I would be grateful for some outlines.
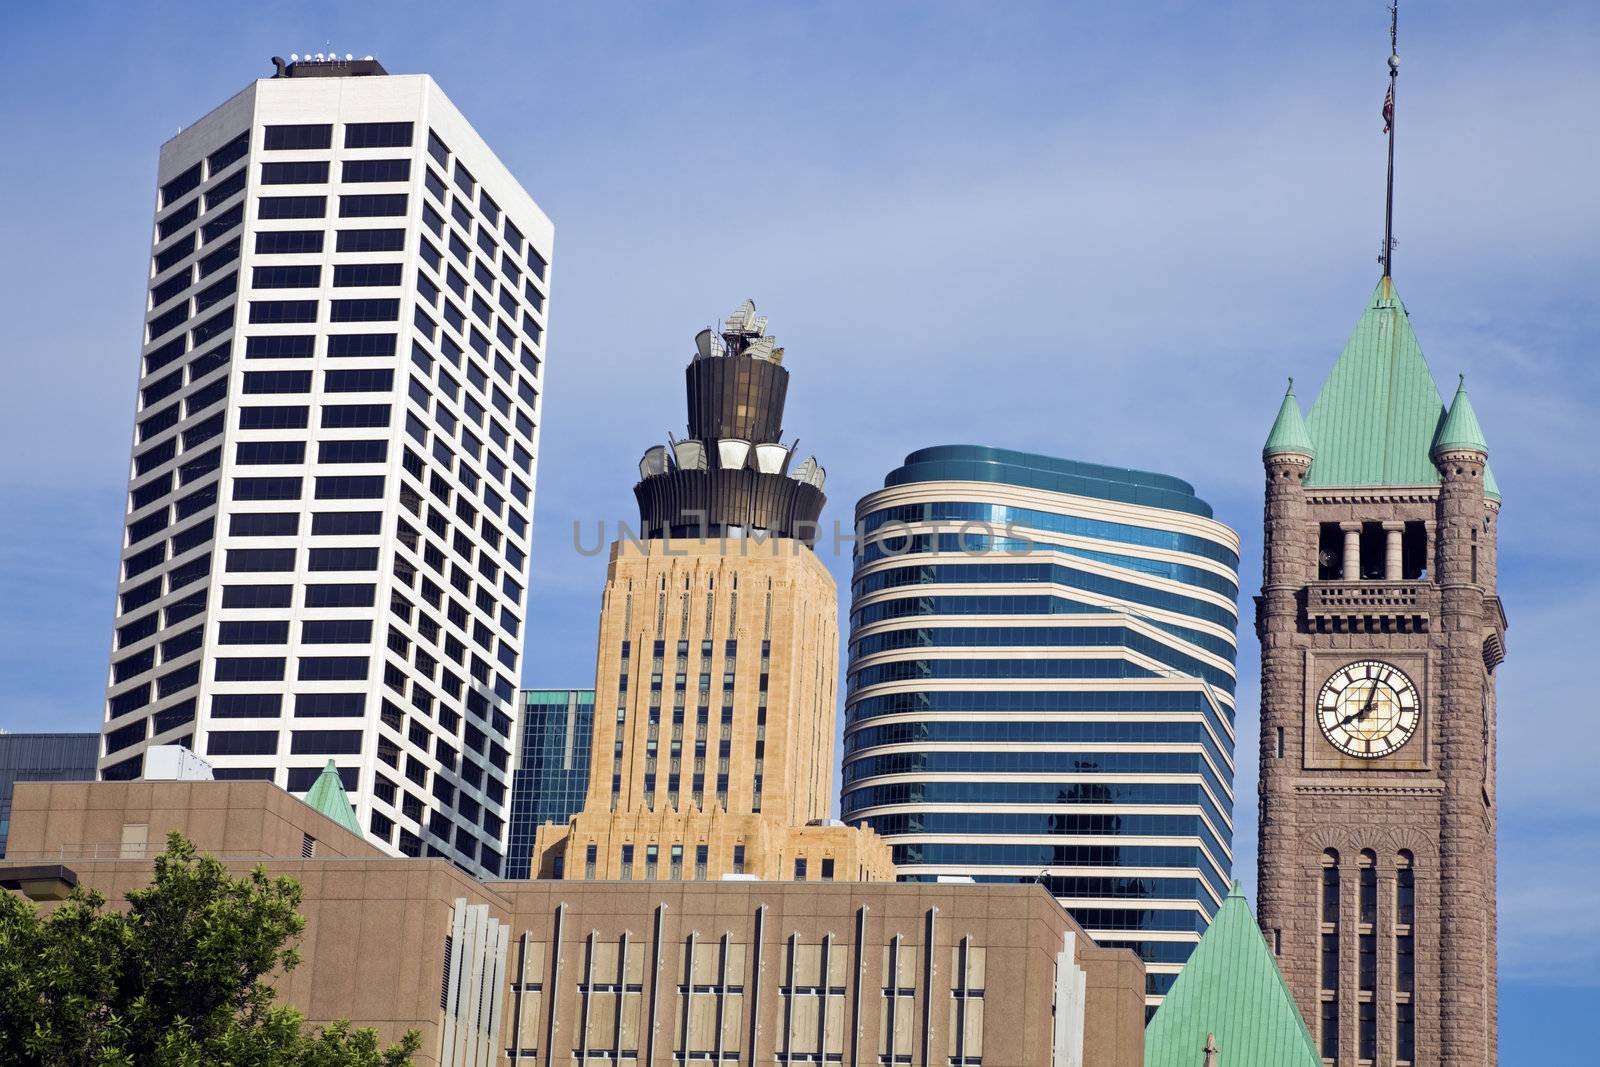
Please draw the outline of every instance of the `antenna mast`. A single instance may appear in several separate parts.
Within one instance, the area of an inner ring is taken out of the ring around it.
[[[1388,142],[1384,243],[1380,257],[1384,278],[1391,278],[1392,253],[1394,246],[1393,227],[1394,174],[1395,118],[1395,98],[1399,61],[1397,49],[1397,20],[1398,0],[1391,0],[1390,6],[1391,20],[1391,54],[1388,59],[1389,86],[1382,112],[1385,122],[1384,129]]]

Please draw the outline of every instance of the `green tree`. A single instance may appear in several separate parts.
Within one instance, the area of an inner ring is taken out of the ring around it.
[[[411,1030],[396,1045],[381,1048],[373,1029],[351,1029],[345,1021],[308,1031],[298,1010],[277,1004],[268,979],[299,964],[295,943],[303,930],[300,886],[289,878],[271,878],[260,865],[246,877],[235,879],[217,859],[200,855],[180,833],[171,834],[164,854],[157,858],[151,887],[129,893],[127,911],[107,910],[101,893],[79,889],[47,915],[14,893],[0,891],[0,1067],[386,1067],[408,1067],[421,1039]]]

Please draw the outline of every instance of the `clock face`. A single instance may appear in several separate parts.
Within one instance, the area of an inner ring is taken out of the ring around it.
[[[1322,687],[1317,704],[1317,722],[1328,741],[1343,753],[1369,759],[1391,755],[1411,739],[1420,720],[1420,698],[1412,681],[1398,667],[1375,660],[1365,660],[1349,664],[1334,673]]]

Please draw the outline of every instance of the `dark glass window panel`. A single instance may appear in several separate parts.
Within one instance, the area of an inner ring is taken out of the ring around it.
[[[266,126],[263,146],[265,150],[326,149],[332,146],[332,124],[298,124],[294,125],[270,125]]]
[[[252,406],[242,407],[239,412],[239,427],[243,430],[254,430],[306,428],[308,424],[309,408],[303,405],[276,405],[274,406]]]
[[[225,398],[227,391],[228,382],[226,378],[222,378],[190,394],[185,400],[186,416],[192,416]]]
[[[197,198],[171,212],[157,222],[157,239],[163,241],[175,234],[198,218],[199,203]]]
[[[218,643],[224,645],[257,644],[287,644],[289,622],[282,620],[239,620],[237,621],[224,621],[219,624],[219,634]]]
[[[224,693],[214,695],[211,704],[211,716],[217,718],[275,718],[281,716],[282,693]]]
[[[437,235],[442,236],[445,229],[445,223],[443,217],[429,204],[424,203],[422,211],[423,221],[425,226]]]
[[[112,666],[112,676],[113,684],[120,684],[153,668],[155,664],[155,649],[151,648],[113,661]]]
[[[365,369],[335,370],[325,370],[324,390],[328,392],[387,392],[393,389],[393,370],[386,368],[367,368]]]
[[[316,608],[372,607],[375,601],[375,585],[367,583],[333,583],[331,584],[313,584],[306,586],[306,608]]]
[[[296,730],[292,732],[291,754],[302,755],[354,754],[361,752],[363,732],[359,730]]]
[[[286,230],[257,232],[255,250],[257,254],[296,254],[319,253],[323,250],[324,233],[320,230]]]
[[[249,321],[254,324],[306,323],[316,322],[318,301],[314,300],[270,301],[250,300]]]
[[[371,440],[337,440],[320,442],[318,448],[318,462],[323,463],[381,463],[387,460],[387,442],[381,438]]]
[[[191,698],[173,705],[153,715],[153,732],[158,735],[193,722],[195,718],[195,700]]]
[[[320,476],[315,479],[315,499],[380,499],[383,495],[385,475],[364,475],[362,476]]]
[[[187,268],[181,272],[175,273],[171,278],[151,288],[151,308],[158,308],[180,294],[192,284],[193,268]]]
[[[396,350],[396,335],[384,333],[378,334],[337,334],[329,336],[327,355],[333,358],[374,357],[392,357]]]
[[[295,264],[294,265],[258,266],[252,270],[252,287],[256,289],[299,288],[316,288],[320,283],[320,265]]]
[[[362,656],[300,656],[298,667],[298,678],[303,681],[363,681],[367,678],[370,665],[369,658]]]
[[[292,572],[295,566],[296,552],[295,548],[273,548],[261,549],[229,548],[226,554],[226,570],[231,573],[252,572]]]
[[[249,131],[244,131],[207,157],[208,172],[214,176],[247,154],[249,149]]]
[[[236,445],[236,464],[247,465],[299,464],[305,461],[305,441],[243,441]]]
[[[235,272],[195,294],[195,313],[200,313],[234,295],[237,289],[238,277]],[[203,343],[197,330],[196,345]]]
[[[215,680],[220,681],[284,681],[286,661],[281,657],[220,657],[215,662]]]
[[[274,731],[212,730],[207,734],[207,755],[275,755],[278,749],[278,733]]]
[[[329,165],[327,161],[287,161],[283,162],[265,162],[261,164],[261,185],[287,184],[323,184],[328,181]]]
[[[202,165],[197,163],[164,184],[160,188],[161,206],[166,207],[175,203],[183,196],[198,186],[202,179]]]
[[[344,147],[349,148],[369,148],[410,147],[413,142],[413,124],[409,122],[374,122],[370,123],[349,123],[345,125]]]
[[[147,328],[147,341],[153,341],[186,323],[192,311],[188,301],[184,301],[167,311],[156,315],[149,320]]]
[[[179,335],[150,352],[145,358],[145,374],[153,373],[170,364],[187,353],[187,335]]]
[[[406,158],[390,158],[383,159],[345,160],[342,169],[342,180],[346,183],[385,182],[397,182],[408,181],[410,177],[410,160]]]
[[[338,231],[337,242],[337,250],[343,252],[374,252],[403,251],[405,243],[405,230],[400,228],[390,229],[342,229]]]
[[[208,217],[200,229],[200,235],[203,242],[209,244],[239,226],[243,220],[243,204],[241,203],[214,217]],[[239,245],[236,238],[231,244],[232,252],[230,259],[237,255]],[[208,269],[203,273],[210,273]]]
[[[138,424],[138,437],[140,442],[145,441],[176,425],[180,417],[180,404],[174,403],[163,409],[140,420]]]
[[[241,169],[230,177],[216,184],[203,195],[206,211],[211,211],[242,191],[246,184],[245,170]],[[242,209],[238,218],[231,223],[236,225],[242,218]]]
[[[136,476],[142,476],[160,465],[169,461],[176,456],[177,441],[174,437],[134,455],[134,467]]]
[[[233,478],[233,500],[286,500],[299,499],[302,494],[302,479],[298,477],[267,477]]]
[[[307,620],[302,625],[301,642],[311,644],[360,644],[370,642],[372,637],[372,620],[354,619],[352,620]]]
[[[279,585],[223,585],[222,608],[287,608],[292,604],[293,586],[285,584]]]
[[[247,371],[244,375],[244,393],[249,394],[271,394],[304,393],[310,392],[311,384],[311,371],[287,370],[285,371]]]
[[[209,351],[189,360],[189,382],[196,382],[208,375],[229,365],[229,357],[226,344],[220,344]],[[189,402],[189,413],[202,410],[200,403]],[[221,395],[227,395],[227,382],[220,382],[222,389]]]
[[[339,197],[339,218],[389,217],[404,216],[407,210],[408,194],[402,193],[392,194],[344,194]]]
[[[309,358],[314,354],[315,340],[314,335],[277,335],[273,336],[253,336],[246,339],[246,358]]]
[[[154,257],[156,274],[160,275],[175,266],[193,253],[195,246],[195,234],[189,234],[170,245],[158,251]]]
[[[183,374],[180,370],[155,381],[141,390],[141,401],[143,406],[147,408],[175,393],[183,386]]]
[[[294,536],[298,531],[300,515],[296,512],[243,512],[230,515],[228,535],[245,537],[264,536]]]
[[[133,723],[105,734],[104,739],[105,754],[110,755],[147,739],[150,719],[141,719]]]
[[[258,218],[264,220],[323,218],[326,214],[326,196],[318,195],[303,195],[301,196],[263,196],[258,198]]]
[[[162,579],[158,577],[146,583],[133,587],[119,596],[119,612],[125,614],[159,598],[162,594]]]
[[[295,698],[294,713],[295,717],[354,717],[363,715],[365,706],[365,693],[298,693]]]
[[[236,237],[199,260],[199,274],[203,278],[223,268],[237,259],[240,252],[240,242]]]
[[[159,627],[159,612],[153,612],[117,627],[117,647],[122,648],[133,644],[156,633]]]
[[[173,535],[171,543],[173,557],[179,556],[210,542],[214,536],[215,518],[209,518]]]
[[[396,286],[401,284],[403,266],[399,263],[367,263],[363,264],[343,264],[335,266],[333,283],[335,287],[381,286]]]
[[[321,411],[321,425],[325,428],[354,428],[387,427],[390,421],[391,406],[387,404],[358,404],[354,405],[324,405]]]
[[[189,517],[214,505],[218,498],[218,488],[216,484],[212,483],[179,499],[176,506],[177,516],[181,519]]]
[[[394,321],[399,318],[399,299],[350,299],[350,300],[332,300],[330,322],[343,322]]]
[[[211,554],[207,553],[188,563],[174,568],[169,574],[169,593],[189,584],[209,577],[211,566]]]

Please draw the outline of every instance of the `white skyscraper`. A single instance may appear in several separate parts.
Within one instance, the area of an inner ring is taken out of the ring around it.
[[[212,762],[219,778],[262,778],[303,793],[332,758],[371,839],[400,854],[443,856],[476,873],[499,873],[505,855],[539,424],[552,224],[428,75],[389,76],[375,61],[306,58],[245,89],[161,147],[149,292],[100,770],[104,779],[138,778],[148,744],[183,742]]]

